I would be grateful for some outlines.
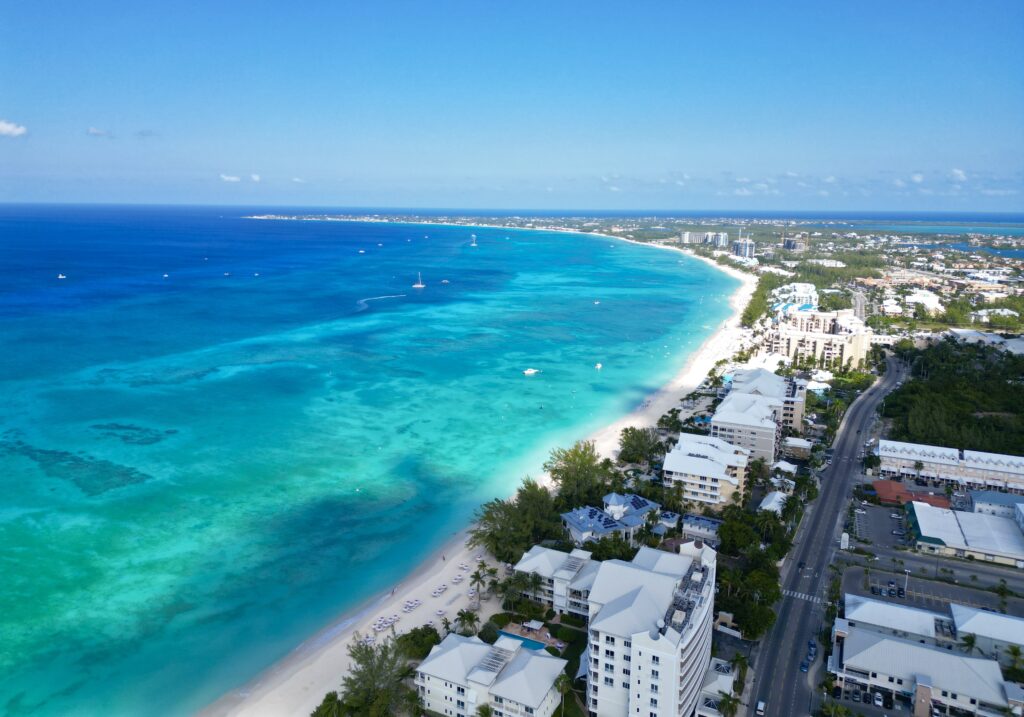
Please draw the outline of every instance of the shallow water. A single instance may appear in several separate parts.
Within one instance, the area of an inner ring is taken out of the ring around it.
[[[465,523],[479,502],[512,491],[525,470],[536,468],[547,451],[612,421],[665,381],[729,313],[727,300],[737,280],[677,253],[577,235],[478,228],[478,248],[469,247],[470,229],[456,227],[249,220],[240,209],[9,207],[0,209],[0,459],[0,575],[0,715],[187,714],[258,673],[344,609],[392,585]],[[420,271],[427,288],[411,289]]]

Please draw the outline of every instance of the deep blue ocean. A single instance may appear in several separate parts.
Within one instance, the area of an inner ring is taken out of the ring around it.
[[[727,299],[738,283],[711,266],[678,254],[601,238],[560,233],[398,224],[251,220],[238,208],[0,207],[0,577],[0,715],[178,715],[190,713],[258,674],[344,610],[388,589],[465,524],[481,501],[511,493],[524,473],[536,470],[551,447],[568,444],[633,408],[668,378],[729,314]],[[420,273],[426,288],[412,289]]]

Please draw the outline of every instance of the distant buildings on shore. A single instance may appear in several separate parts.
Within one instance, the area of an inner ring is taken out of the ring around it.
[[[819,365],[831,365],[848,366],[854,368],[863,366],[873,342],[874,333],[851,309],[830,312],[816,311],[796,311],[779,316],[776,323],[766,332],[765,347],[766,352],[784,355],[797,362],[809,362]]]
[[[680,233],[679,240],[680,244],[694,245],[707,245],[721,249],[727,249],[730,245],[730,240],[728,232],[697,232],[685,231]]]

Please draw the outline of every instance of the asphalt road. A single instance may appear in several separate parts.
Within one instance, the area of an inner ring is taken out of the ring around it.
[[[782,577],[784,596],[778,607],[776,623],[761,643],[755,668],[756,680],[748,712],[752,715],[758,701],[766,701],[766,715],[773,717],[791,717],[811,714],[815,688],[822,678],[823,646],[819,643],[818,656],[809,673],[801,673],[798,666],[807,654],[807,641],[816,638],[823,625],[826,593],[829,579],[828,568],[837,550],[844,509],[850,494],[852,477],[858,473],[857,455],[883,397],[905,378],[906,370],[900,361],[889,357],[885,376],[857,399],[847,412],[833,445],[833,463],[821,473],[821,494],[805,515]],[[796,568],[800,562],[806,563],[804,571]]]

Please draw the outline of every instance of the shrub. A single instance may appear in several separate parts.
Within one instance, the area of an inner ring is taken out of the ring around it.
[[[432,647],[440,643],[441,639],[437,629],[430,624],[412,629],[407,633],[397,637],[396,642],[405,655],[413,659],[422,660],[428,655]]]
[[[492,622],[488,620],[481,628],[477,636],[484,642],[488,644],[493,644],[499,638],[498,627]]]
[[[557,639],[563,642],[569,643],[581,638],[581,633],[574,629],[564,626],[559,626],[554,633]]]
[[[561,617],[560,622],[565,625],[581,628],[586,627],[586,619],[568,614],[563,614]]]
[[[556,648],[548,645],[545,649],[548,653],[554,656],[558,657],[561,655],[560,651]]]
[[[498,629],[502,629],[508,625],[511,620],[511,615],[507,613],[497,613],[490,618],[489,622],[496,626]]]
[[[557,614],[554,609],[548,609],[545,614],[544,619],[548,621],[552,620]]]

